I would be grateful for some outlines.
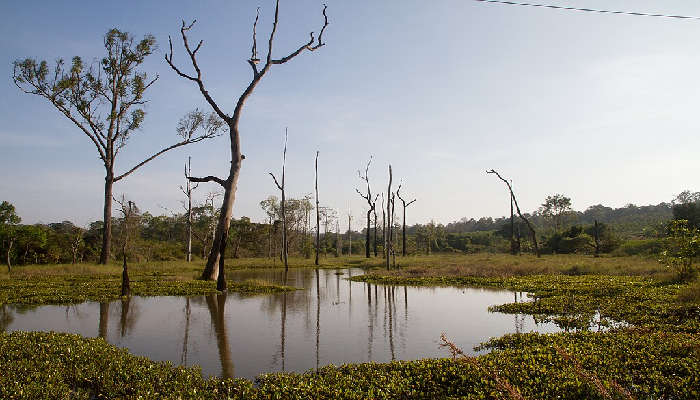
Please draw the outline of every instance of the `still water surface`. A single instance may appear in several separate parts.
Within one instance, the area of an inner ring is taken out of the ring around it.
[[[253,378],[260,373],[283,371],[299,372],[329,364],[418,359],[429,357],[447,357],[448,353],[438,346],[440,334],[444,332],[462,349],[473,353],[472,347],[490,338],[513,332],[553,332],[559,329],[553,324],[535,323],[531,316],[491,313],[487,310],[490,305],[527,300],[523,294],[509,291],[467,288],[386,286],[347,281],[346,277],[363,274],[362,269],[291,269],[287,275],[287,284],[305,289],[287,293],[249,297],[231,294],[184,297],[139,297],[108,303],[88,302],[72,306],[43,306],[37,307],[5,306],[0,321],[0,329],[71,332],[90,337],[101,336],[110,343],[151,359],[186,365],[200,365],[206,375]],[[284,270],[245,270],[227,274],[230,280],[261,279],[284,284]]]

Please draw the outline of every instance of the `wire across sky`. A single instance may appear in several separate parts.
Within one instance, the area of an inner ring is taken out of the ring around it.
[[[635,16],[654,17],[675,19],[696,20],[700,20],[700,17],[696,16],[675,15],[669,14],[660,14],[625,11],[607,10],[584,8],[573,7],[534,3],[520,2],[501,0],[473,0],[482,3],[492,3],[506,5],[511,5],[533,7],[545,8],[563,10],[584,12],[604,14],[615,14]]]

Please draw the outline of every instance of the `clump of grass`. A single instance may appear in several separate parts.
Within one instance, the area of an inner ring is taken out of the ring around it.
[[[677,296],[678,302],[683,303],[697,304],[700,305],[700,279],[697,279],[688,285],[680,290]]]

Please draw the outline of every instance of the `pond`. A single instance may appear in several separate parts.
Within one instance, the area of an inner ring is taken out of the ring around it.
[[[252,378],[262,373],[285,371],[301,372],[325,365],[374,361],[379,362],[449,356],[448,352],[438,346],[442,331],[467,353],[475,354],[471,348],[490,338],[514,332],[554,332],[560,330],[552,323],[536,323],[531,316],[488,312],[488,306],[517,301],[527,301],[525,294],[502,290],[444,287],[417,287],[374,285],[345,279],[363,273],[360,268],[338,270],[290,269],[287,275],[287,285],[305,289],[292,292],[248,297],[235,294],[217,294],[189,297],[139,297],[108,303],[88,302],[71,306],[41,306],[37,307],[5,306],[0,319],[0,330],[33,330],[77,333],[87,337],[103,337],[110,343],[151,359],[185,365],[200,365],[206,375]],[[244,270],[226,274],[229,280],[260,279],[284,284],[284,270]]]

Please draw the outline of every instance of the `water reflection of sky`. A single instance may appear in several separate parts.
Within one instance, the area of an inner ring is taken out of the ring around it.
[[[291,269],[286,277],[287,285],[306,288],[295,292],[242,298],[237,294],[184,297],[140,297],[109,303],[87,303],[71,306],[43,306],[39,307],[3,306],[0,315],[0,327],[9,330],[35,330],[77,333],[90,337],[101,336],[111,343],[152,359],[188,365],[201,365],[205,374],[253,378],[260,373],[283,371],[303,371],[325,365],[354,362],[402,360],[449,356],[437,346],[442,331],[465,351],[490,338],[513,332],[552,332],[558,330],[554,324],[535,324],[533,317],[488,312],[488,306],[523,300],[523,295],[507,291],[468,288],[383,286],[347,281],[347,276],[363,274],[361,269],[328,270]],[[230,280],[259,279],[283,283],[285,278],[283,270],[247,270],[228,274]]]

